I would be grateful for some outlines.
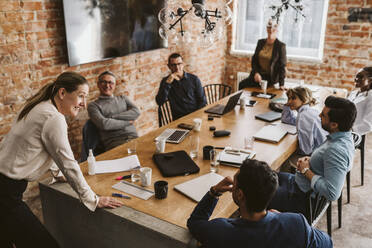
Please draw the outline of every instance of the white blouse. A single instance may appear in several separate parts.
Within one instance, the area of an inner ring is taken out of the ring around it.
[[[369,91],[358,94],[353,101],[355,103],[357,110],[357,114],[356,119],[353,126],[353,131],[354,131],[362,135],[366,134],[372,131],[372,90],[369,90]]]
[[[56,164],[66,178],[68,182],[77,194],[85,206],[93,212],[96,208],[99,198],[91,189],[87,183],[74,156],[69,143],[67,125],[65,118],[49,100],[38,104],[21,121],[14,120],[11,130],[4,138],[0,144],[0,173],[10,178],[18,180],[23,179],[30,181],[35,181],[47,172],[46,171]]]

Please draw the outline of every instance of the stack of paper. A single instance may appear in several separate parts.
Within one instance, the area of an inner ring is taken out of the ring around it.
[[[243,149],[234,149],[227,147],[220,153],[219,162],[222,164],[228,165],[236,167],[240,167],[245,159],[249,158],[250,159],[254,157],[255,155],[256,154],[252,151],[247,150]]]
[[[121,191],[132,195],[142,199],[144,200],[148,200],[153,194],[154,196],[154,192],[143,187],[124,181],[122,181],[112,186],[112,188],[116,189]]]
[[[96,164],[96,174],[107,173],[111,173],[124,171],[128,171],[140,167],[140,163],[138,159],[137,155],[132,155],[130,156],[124,157],[119,159],[111,160],[97,161]]]

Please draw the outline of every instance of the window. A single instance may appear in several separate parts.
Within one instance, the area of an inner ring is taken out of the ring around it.
[[[312,22],[306,22],[302,25],[297,25],[289,15],[282,14],[282,22],[279,28],[278,39],[286,43],[287,51],[287,58],[296,59],[321,62],[323,55],[324,37],[326,24],[328,5],[328,0],[309,0],[305,2],[308,9],[307,14],[311,17]],[[268,19],[264,13],[264,6],[269,0],[237,0],[234,7],[235,17],[233,32],[233,38],[231,54],[249,55],[254,53],[258,39],[267,37],[266,30],[266,23]]]

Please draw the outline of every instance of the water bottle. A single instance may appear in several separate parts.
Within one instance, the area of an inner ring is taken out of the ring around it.
[[[95,163],[96,161],[94,156],[93,153],[92,149],[89,149],[89,155],[87,159],[88,163],[88,174],[90,175],[94,175],[95,173],[95,165],[96,167]]]

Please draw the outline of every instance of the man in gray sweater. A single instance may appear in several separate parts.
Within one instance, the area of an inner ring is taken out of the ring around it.
[[[139,109],[128,99],[128,97],[123,95],[119,96],[114,96],[114,92],[116,84],[116,79],[114,74],[108,70],[99,75],[97,85],[100,92],[100,95],[98,99],[88,104],[88,113],[90,118],[97,128],[99,129],[101,141],[103,144],[105,151],[109,150],[130,140],[139,137],[133,122],[139,117],[140,113]]]

